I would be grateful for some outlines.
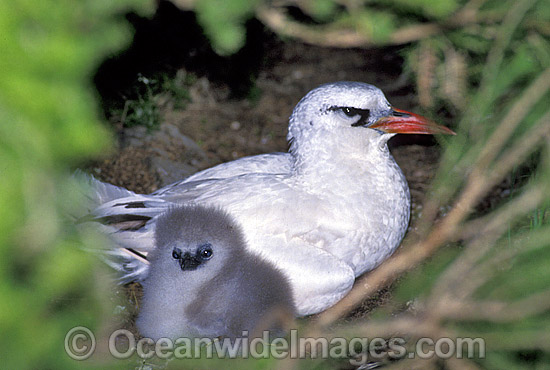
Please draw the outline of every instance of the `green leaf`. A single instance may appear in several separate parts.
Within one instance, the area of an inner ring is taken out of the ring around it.
[[[253,11],[259,0],[237,0],[233,1],[213,0],[205,0],[197,3],[195,8],[198,18],[217,53],[221,55],[226,55],[236,53],[244,44],[246,38],[244,24],[248,19],[252,17]]]

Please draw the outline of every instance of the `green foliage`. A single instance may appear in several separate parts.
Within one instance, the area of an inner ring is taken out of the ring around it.
[[[175,109],[184,109],[187,102],[191,100],[189,92],[189,87],[194,78],[192,75],[184,74],[179,74],[172,78],[165,74],[158,78],[149,78],[142,75],[138,75],[138,83],[135,87],[135,98],[127,100],[121,114],[121,121],[125,127],[144,126],[150,131],[159,127],[161,121],[160,106],[168,97],[173,103]]]
[[[358,32],[366,35],[373,40],[374,43],[382,44],[389,41],[392,33],[396,28],[396,18],[394,13],[388,11],[364,10],[351,15],[351,18],[354,25]]]
[[[495,268],[484,273],[488,274],[486,282],[476,291],[476,295],[485,299],[511,301],[526,297],[546,289],[550,286],[550,274],[546,271],[550,263],[550,234],[545,226],[540,232],[531,231],[522,236],[516,235],[513,240],[521,240],[520,245],[508,245],[508,241],[504,239],[504,244],[499,245],[494,248],[493,253],[485,262],[486,265],[491,264],[486,261],[498,261],[498,266],[491,266]]]
[[[436,109],[446,105],[460,111],[466,108],[468,100],[474,98],[467,94],[466,86],[471,87],[478,86],[483,78],[491,78],[499,81],[490,87],[500,94],[507,88],[512,88],[511,83],[519,74],[525,75],[523,81],[527,81],[529,73],[533,76],[548,65],[547,51],[548,35],[548,28],[541,25],[550,23],[550,12],[546,11],[546,2],[533,0],[520,2],[508,1],[484,2],[482,7],[474,10],[469,17],[465,11],[463,20],[446,31],[424,38],[423,42],[412,46],[406,56],[407,65],[414,72],[419,93],[430,98],[420,102],[428,108]],[[486,59],[496,42],[505,44],[514,55],[506,55],[504,74],[495,74],[501,69],[493,69],[493,75],[484,72],[482,66],[487,66]],[[501,22],[506,22],[510,31],[504,32],[497,26]],[[429,41],[429,49],[423,53],[420,48]],[[452,86],[459,86],[461,89],[453,89]],[[453,20],[449,19],[452,25]]]
[[[0,357],[5,368],[31,369],[42,368],[75,368],[75,363],[63,351],[64,336],[71,327],[81,325],[96,328],[104,307],[95,294],[99,286],[93,272],[93,259],[80,248],[98,241],[85,234],[78,236],[71,225],[65,223],[63,215],[75,213],[81,201],[76,183],[69,173],[70,166],[107,150],[111,145],[110,134],[99,122],[95,100],[89,77],[105,53],[126,41],[129,35],[128,27],[112,19],[113,14],[130,6],[143,8],[146,2],[130,1],[113,2],[101,0],[70,2],[15,0],[0,3],[0,46],[2,53],[0,60],[0,160],[2,171],[0,186],[0,216],[4,220],[0,226],[0,289],[2,296],[0,307]]]
[[[259,3],[259,0],[236,0],[232,1],[216,0],[204,0],[196,3],[196,10],[199,21],[205,29],[205,32],[210,39],[215,50],[221,55],[231,54],[237,51],[244,45],[245,39],[245,29],[244,24],[248,19],[252,17],[255,6]]]
[[[311,2],[311,14],[314,19],[321,21],[329,21],[334,14],[337,10],[337,5],[334,1],[330,0],[315,0]]]
[[[539,52],[531,43],[518,44],[517,37],[523,33],[522,24],[530,9],[525,2],[511,9],[501,27],[498,38],[489,53],[477,89],[471,93],[471,101],[459,125],[457,138],[448,142],[439,172],[434,185],[434,199],[438,199],[438,204],[444,204],[466,193],[468,188],[489,187],[515,168],[526,166],[530,169],[530,179],[506,202],[479,220],[472,219],[467,250],[456,258],[447,270],[435,275],[436,287],[427,301],[434,305],[452,296],[461,301],[464,309],[461,315],[451,314],[447,327],[455,331],[457,336],[478,336],[484,338],[488,349],[487,360],[478,363],[487,368],[499,368],[494,365],[507,363],[506,368],[517,368],[517,363],[537,365],[542,364],[550,352],[550,348],[539,339],[549,330],[550,317],[548,311],[550,276],[548,269],[550,262],[550,226],[545,217],[549,198],[547,190],[550,181],[548,140],[550,113],[550,64],[535,56],[550,53],[550,45],[545,42],[538,43]],[[518,355],[522,351],[541,351],[539,355],[525,360]],[[536,153],[537,161],[534,166],[529,153]],[[450,295],[441,297],[444,291]]]
[[[174,107],[177,109],[184,109],[187,103],[191,101],[191,96],[189,91],[189,87],[196,81],[196,77],[192,74],[188,73],[178,73],[174,78],[170,78],[166,76],[163,78],[161,90],[170,93],[174,103]]]
[[[400,280],[394,292],[394,298],[397,303],[404,304],[414,299],[421,297],[425,297],[430,291],[432,286],[436,283],[437,279],[462,250],[457,246],[453,246],[444,249],[433,258],[418,268],[406,275]]]
[[[137,98],[134,100],[127,100],[123,111],[121,120],[126,127],[140,126],[144,126],[149,130],[156,128],[160,125],[160,114],[156,96],[153,91],[158,82],[140,75],[138,81],[140,85],[137,89]]]
[[[392,8],[396,11],[406,12],[410,14],[414,14],[429,18],[439,18],[443,19],[453,13],[459,6],[459,0],[446,0],[442,1],[420,0],[393,0],[386,2],[379,2],[384,3]]]

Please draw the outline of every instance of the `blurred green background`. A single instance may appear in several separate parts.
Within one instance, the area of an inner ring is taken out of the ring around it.
[[[431,361],[422,368],[487,368],[491,369],[550,368],[550,231],[548,223],[549,179],[550,1],[455,0],[367,1],[353,0],[259,1],[181,1],[174,4],[194,11],[215,51],[222,56],[236,53],[245,43],[245,23],[255,17],[283,40],[295,39],[322,46],[367,48],[400,45],[399,52],[404,58],[403,74],[416,86],[420,105],[442,120],[452,117],[458,135],[445,146],[443,159],[425,211],[425,233],[428,237],[434,215],[441,206],[466,204],[471,210],[460,213],[442,246],[444,250],[398,281],[393,301],[373,316],[373,322],[392,327],[393,313],[409,302],[420,302],[419,309],[449,336],[474,335],[487,338],[487,359],[471,361]],[[80,212],[81,196],[71,172],[74,167],[111,149],[114,140],[103,118],[92,78],[99,65],[109,54],[126,48],[133,33],[121,14],[132,11],[148,17],[155,10],[155,2],[142,0],[66,2],[16,0],[0,2],[0,246],[0,293],[0,357],[4,368],[28,369],[129,366],[105,359],[76,363],[62,350],[66,332],[74,326],[83,325],[98,333],[114,307],[104,300],[105,288],[98,262],[82,249],[98,245],[98,235],[76,230],[66,216]],[[498,181],[520,173],[508,203],[480,215],[472,210]],[[463,316],[445,306],[444,302],[462,302]],[[251,364],[268,369],[274,366],[274,361]],[[339,366],[323,361],[314,365],[332,369]],[[408,368],[407,360],[392,364]],[[426,324],[410,319],[419,328]],[[312,363],[292,365],[307,368]],[[472,284],[462,284],[471,276]]]

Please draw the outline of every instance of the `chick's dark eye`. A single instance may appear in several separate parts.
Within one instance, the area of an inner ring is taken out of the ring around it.
[[[181,250],[178,248],[174,248],[172,252],[172,257],[175,259],[180,259],[181,257]]]
[[[213,255],[213,252],[212,247],[210,244],[207,244],[200,246],[197,254],[201,259],[206,260],[210,259]]]

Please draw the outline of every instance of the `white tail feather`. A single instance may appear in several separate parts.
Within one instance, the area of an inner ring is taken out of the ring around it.
[[[78,223],[94,223],[99,230],[110,237],[118,247],[98,251],[101,255],[102,259],[120,275],[118,282],[122,284],[134,281],[142,281],[147,275],[148,267],[147,254],[154,249],[154,230],[157,217],[169,209],[172,203],[146,195],[137,194],[129,190],[99,181],[92,176],[78,170],[74,175],[88,186],[87,196],[88,200],[87,209],[88,213],[78,219]]]

